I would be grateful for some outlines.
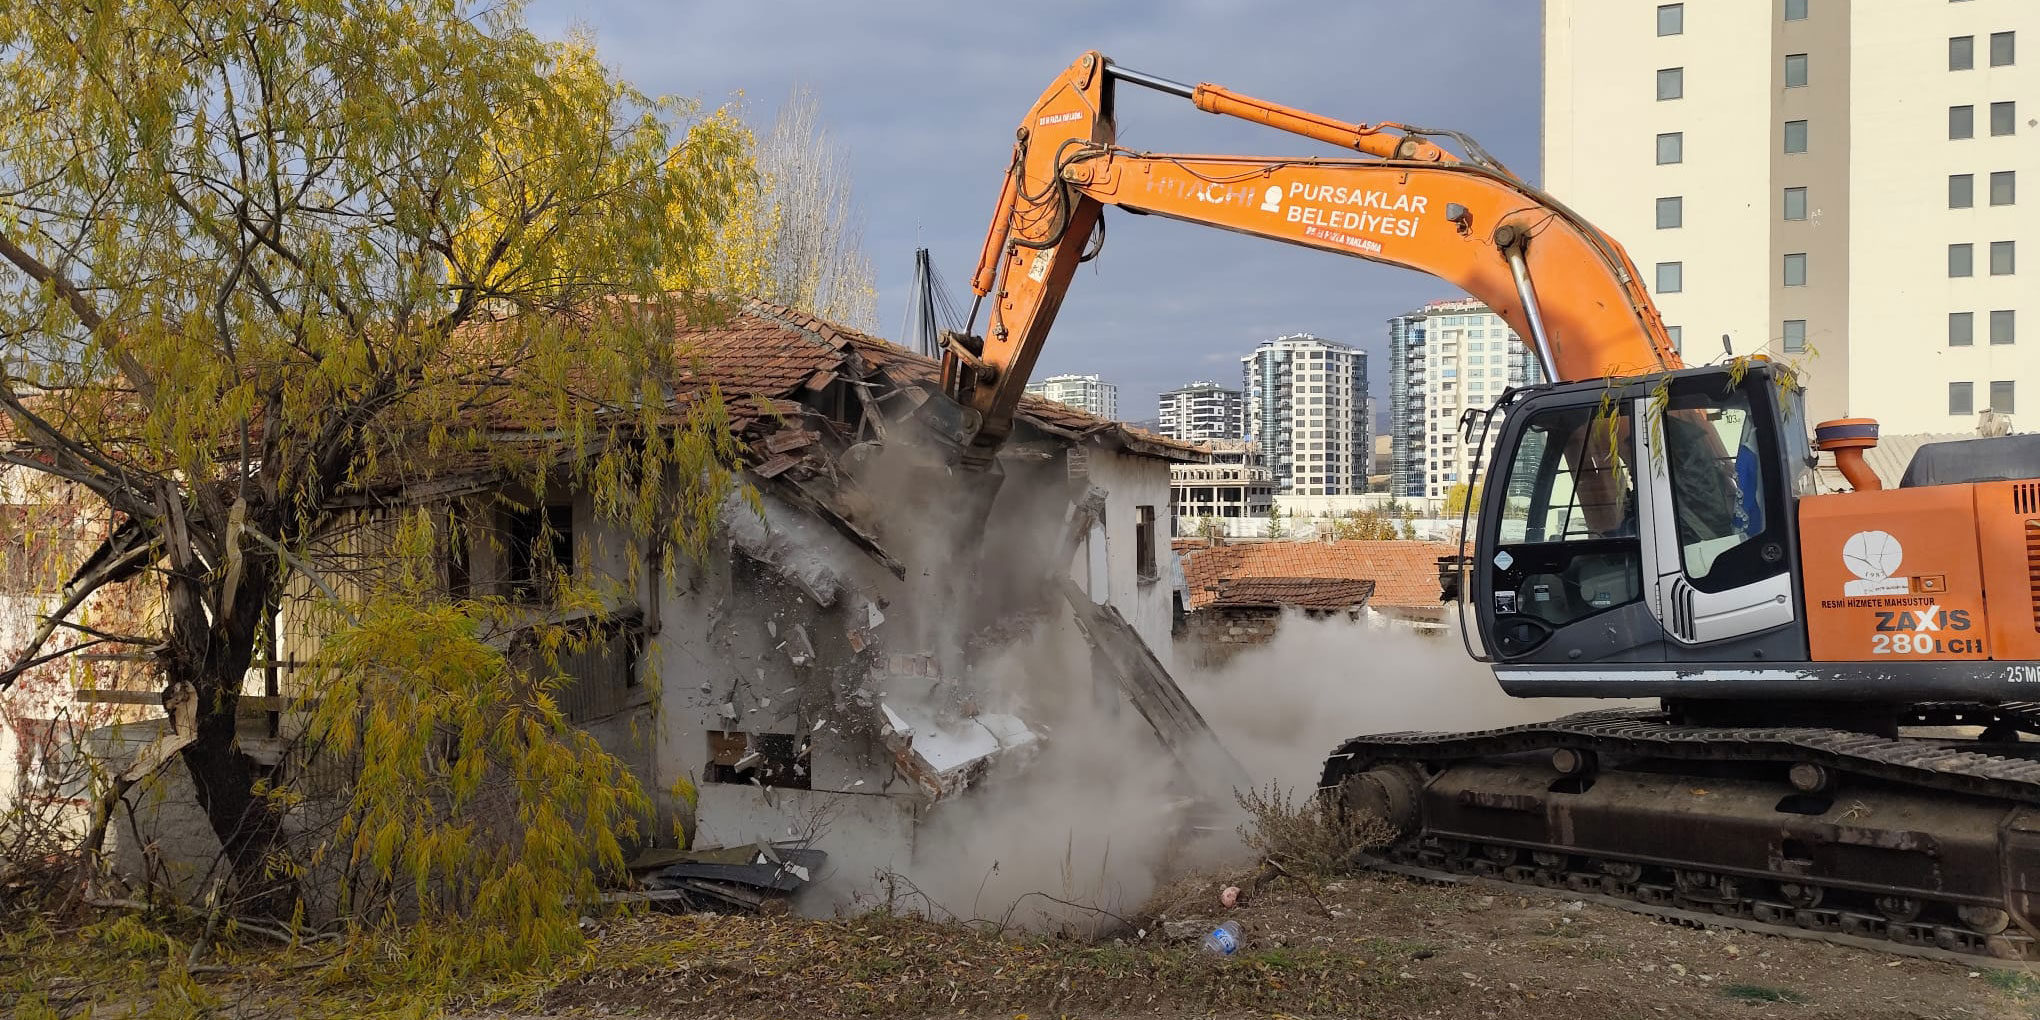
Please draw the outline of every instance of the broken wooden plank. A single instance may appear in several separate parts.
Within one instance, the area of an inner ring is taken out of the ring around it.
[[[771,435],[763,442],[766,450],[775,454],[780,454],[814,444],[820,440],[819,433],[803,429],[785,429]]]
[[[789,454],[780,454],[753,469],[753,473],[763,479],[772,479],[786,472],[799,463],[801,459]]]
[[[1098,651],[1113,680],[1167,748],[1204,787],[1222,790],[1244,790],[1252,784],[1247,772],[1223,746],[1211,728],[1137,632],[1112,606],[1096,604],[1074,581],[1065,579],[1060,586],[1083,636]]]
[[[777,479],[776,493],[789,502],[820,517],[885,568],[897,578],[905,578],[906,566],[894,557],[870,535],[810,490],[791,478]]]
[[[74,701],[81,704],[102,704],[162,708],[165,696],[161,691],[147,690],[113,690],[88,688],[75,691],[73,695]],[[304,706],[316,705],[317,700],[301,701],[295,697],[242,694],[237,697],[237,708],[243,712],[264,712],[285,711]]]

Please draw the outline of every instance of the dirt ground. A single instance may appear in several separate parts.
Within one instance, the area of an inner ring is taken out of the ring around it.
[[[1158,898],[1166,916],[1238,919],[1246,942],[1234,958],[1207,957],[1190,941],[1169,939],[1155,917],[1131,918],[1124,937],[1089,946],[1073,940],[988,937],[905,919],[820,922],[743,920],[739,936],[725,919],[660,917],[627,921],[602,932],[600,956],[615,961],[507,1009],[479,1009],[491,1017],[882,1015],[919,1016],[1344,1016],[1595,1020],[1654,1017],[2040,1018],[2040,975],[1897,957],[1813,942],[1728,930],[1699,930],[1554,896],[1516,895],[1367,874],[1316,889],[1283,879],[1232,911],[1217,910],[1218,880],[1185,881]],[[660,952],[660,943],[687,944],[684,953]]]
[[[540,974],[425,994],[397,979],[398,964],[336,970],[312,947],[284,952],[253,942],[206,968],[164,968],[164,939],[124,920],[91,936],[52,929],[33,941],[1,938],[0,1017],[302,1017],[457,1016],[486,1020],[619,1016],[709,1018],[961,1017],[1008,1020],[1060,1017],[1338,1017],[1597,1020],[1652,1018],[2040,1018],[2040,974],[1899,957],[1803,940],[1675,925],[1555,895],[1521,895],[1367,874],[1314,886],[1282,878],[1230,911],[1218,907],[1222,877],[1184,880],[1156,897],[1142,916],[1112,919],[1113,936],[1093,939],[1010,933],[882,914],[824,921],[790,918],[649,915],[594,923],[591,945],[575,964]],[[1245,944],[1230,958],[1204,954],[1195,939],[1221,916],[1242,922]],[[169,943],[169,959],[183,959],[185,945]]]

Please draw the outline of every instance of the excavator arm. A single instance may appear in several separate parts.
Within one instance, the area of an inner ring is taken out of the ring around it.
[[[1010,430],[1012,417],[1078,264],[1091,256],[1105,205],[1177,219],[1431,273],[1479,298],[1532,343],[1548,377],[1558,381],[1629,375],[1681,366],[1657,312],[1622,247],[1554,199],[1510,173],[1462,135],[1395,124],[1349,124],[1247,97],[1209,84],[1193,87],[1116,67],[1095,51],[1085,54],[1046,90],[1017,130],[1011,163],[971,286],[989,313],[982,336],[946,336],[941,385],[965,409],[954,437],[963,442],[965,466],[985,468]],[[1352,150],[1359,156],[1336,158],[1155,154],[1116,146],[1113,101],[1116,82],[1126,82],[1185,97],[1209,113],[1238,117]],[[1467,153],[1458,159],[1428,139],[1432,135],[1452,137]]]

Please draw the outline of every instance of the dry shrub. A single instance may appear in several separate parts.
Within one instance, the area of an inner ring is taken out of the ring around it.
[[[1237,803],[1251,818],[1238,829],[1243,840],[1258,856],[1274,859],[1289,869],[1320,875],[1336,874],[1351,869],[1354,852],[1386,845],[1397,835],[1391,826],[1377,817],[1343,810],[1334,798],[1315,794],[1298,800],[1292,792],[1272,783],[1265,788],[1253,788],[1235,793]]]

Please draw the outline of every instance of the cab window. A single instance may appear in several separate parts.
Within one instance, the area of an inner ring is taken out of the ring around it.
[[[1556,627],[1641,598],[1640,548],[1637,539],[1635,480],[1632,473],[1634,434],[1626,407],[1585,405],[1542,412],[1525,424],[1509,464],[1497,532],[1498,550],[1491,564],[1496,613],[1530,615]]]
[[[1687,579],[1701,590],[1718,591],[1752,582],[1782,569],[1781,557],[1764,557],[1761,546],[1772,540],[1768,507],[1774,502],[1766,492],[1761,409],[1754,407],[1746,390],[1736,389],[1724,394],[1690,394],[1673,397],[1663,416],[1665,449],[1682,563]]]

